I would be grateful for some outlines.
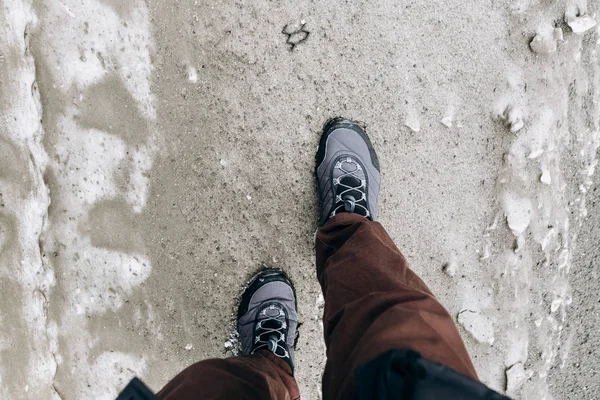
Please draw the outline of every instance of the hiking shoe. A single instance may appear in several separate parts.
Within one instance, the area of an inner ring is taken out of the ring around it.
[[[371,220],[376,220],[378,208],[378,196],[380,184],[380,170],[378,158],[372,145],[364,130],[357,123],[341,118],[336,118],[331,120],[325,125],[316,157],[316,171],[317,183],[320,200],[320,225],[324,225],[328,219],[342,212],[354,213],[362,215]]]
[[[262,350],[267,350],[286,361],[290,366],[293,374],[294,368],[294,345],[298,323],[296,298],[294,288],[290,280],[284,272],[275,270],[266,270],[257,274],[250,282],[242,297],[238,312],[238,329],[243,355],[250,355]]]

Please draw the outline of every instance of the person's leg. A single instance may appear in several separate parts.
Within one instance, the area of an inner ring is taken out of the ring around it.
[[[342,213],[331,219],[318,233],[316,243],[317,273],[325,298],[324,323],[325,339],[327,346],[327,363],[323,380],[323,394],[325,399],[351,398],[354,391],[353,375],[355,368],[392,348],[406,348],[418,351],[427,359],[443,364],[476,380],[477,375],[454,323],[451,317],[418,276],[410,270],[406,261],[380,224],[355,214]]]
[[[268,351],[263,351],[249,356],[232,357],[227,359],[212,359],[199,362],[189,367],[179,374],[160,391],[157,396],[163,400],[232,399],[253,399],[268,400],[273,399],[292,400],[300,398],[298,387],[291,372],[291,368],[285,361]]]
[[[325,399],[342,399],[353,398],[355,394],[354,372],[356,368],[390,349],[401,348],[418,351],[427,359],[447,366],[473,379],[478,377],[452,319],[423,282],[409,267],[405,259],[381,225],[375,221],[378,209],[378,194],[380,182],[379,161],[371,143],[363,129],[351,121],[337,119],[329,122],[325,127],[317,155],[317,177],[320,200],[321,226],[316,238],[316,254],[317,274],[325,299],[324,332],[327,349],[327,362],[323,380],[323,395]]]
[[[214,359],[202,361],[191,366],[178,375],[159,392],[158,397],[167,400],[206,399],[299,399],[299,389],[293,376],[294,362],[294,344],[297,326],[296,296],[292,283],[284,272],[273,270],[265,270],[255,276],[243,293],[238,310],[238,330],[241,346],[242,356],[225,359]]]

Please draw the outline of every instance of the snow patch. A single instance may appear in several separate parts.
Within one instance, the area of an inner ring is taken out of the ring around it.
[[[198,75],[197,70],[195,67],[189,66],[187,72],[187,78],[190,83],[196,83],[198,79]]]
[[[529,198],[521,196],[511,191],[507,191],[503,196],[503,207],[509,227],[515,236],[519,236],[526,230],[530,223],[533,211],[533,206],[531,201]]]
[[[557,49],[557,41],[563,41],[563,32],[561,28],[552,28],[551,26],[547,26],[546,28],[540,29],[530,43],[530,47],[533,52],[539,54],[549,54],[554,53]]]
[[[458,323],[465,328],[478,342],[483,343],[493,344],[494,340],[494,328],[491,319],[477,311],[465,310],[458,314]]]
[[[581,6],[576,4],[572,4],[567,7],[565,14],[565,21],[576,35],[581,35],[596,26],[597,23],[594,16],[587,14],[585,7],[579,7]]]
[[[506,125],[512,133],[516,133],[524,127],[523,113],[521,109],[515,105],[509,104],[499,113],[496,113],[496,117]]]
[[[414,132],[417,133],[421,130],[421,126],[420,122],[417,116],[413,114],[412,114],[407,117],[407,118],[405,122],[405,126],[406,126]]]
[[[102,400],[114,400],[117,396],[118,392],[135,376],[142,376],[147,366],[146,360],[142,357],[138,357],[128,354],[116,351],[105,351],[95,358],[93,364],[88,366],[91,380],[94,384],[89,386],[86,382],[81,382],[79,386],[81,393],[81,398],[92,398]]]
[[[515,396],[520,388],[521,388],[527,379],[527,375],[524,368],[523,364],[519,362],[513,365],[506,370],[506,393],[510,396]]]
[[[540,181],[545,184],[548,185],[550,185],[552,181],[551,178],[550,172],[545,168],[542,168],[542,173],[540,177]]]

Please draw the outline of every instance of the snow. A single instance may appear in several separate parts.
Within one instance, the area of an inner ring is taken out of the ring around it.
[[[542,30],[537,33],[530,43],[530,46],[533,52],[540,54],[550,54],[556,52],[557,48],[557,40],[561,40],[563,36],[560,28],[553,29],[550,27]]]
[[[453,124],[453,117],[451,116],[447,116],[443,118],[442,117],[441,123],[448,128],[451,128]]]
[[[197,70],[195,67],[190,67],[192,66],[188,67],[187,74],[188,81],[191,83],[196,83],[198,79],[198,75]]]
[[[542,173],[540,177],[540,181],[545,184],[548,185],[550,185],[552,181],[551,178],[550,172],[546,169],[542,169]]]
[[[522,387],[524,383],[527,378],[523,364],[519,362],[513,365],[506,370],[506,376],[507,382],[506,389],[506,393],[511,396],[515,396],[518,390]]]
[[[458,314],[458,322],[479,342],[481,343],[494,344],[494,329],[492,321],[486,316],[477,311],[465,310]]]
[[[523,197],[513,192],[505,192],[503,199],[504,211],[506,216],[509,228],[510,228],[515,236],[519,236],[526,230],[530,223],[533,211],[533,206],[531,201],[528,197]]]
[[[568,7],[565,13],[565,20],[574,33],[578,35],[581,35],[596,26],[597,23],[595,17],[582,12],[581,8],[580,10],[575,4]]]
[[[421,125],[419,120],[417,116],[413,114],[412,114],[406,119],[405,123],[405,127],[406,126],[412,130],[413,132],[417,133],[421,130]]]

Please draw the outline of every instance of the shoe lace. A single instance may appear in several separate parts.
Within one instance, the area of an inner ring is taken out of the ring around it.
[[[286,331],[287,327],[286,315],[282,307],[275,304],[271,304],[259,312],[259,320],[255,327],[255,339],[252,354],[263,349],[267,349],[280,358],[290,358],[286,344]]]
[[[368,218],[370,217],[370,213],[367,207],[366,188],[366,180],[356,174],[362,170],[362,166],[355,160],[351,157],[346,157],[345,159],[336,161],[334,168],[339,170],[343,173],[333,180],[336,196],[334,208],[330,216],[330,218],[341,212],[355,213],[360,214]],[[346,169],[344,164],[348,164],[355,167],[353,170]]]

